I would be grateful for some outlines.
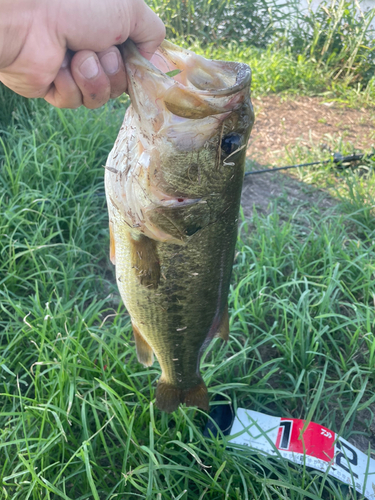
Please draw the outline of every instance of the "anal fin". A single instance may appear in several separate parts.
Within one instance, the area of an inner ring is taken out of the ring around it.
[[[136,326],[132,324],[135,341],[136,345],[137,357],[139,362],[148,367],[152,365],[154,360],[153,357],[153,351],[149,345],[144,339]]]
[[[225,308],[223,313],[217,330],[215,336],[221,338],[225,341],[229,341],[229,319],[228,308],[228,304],[226,304]]]

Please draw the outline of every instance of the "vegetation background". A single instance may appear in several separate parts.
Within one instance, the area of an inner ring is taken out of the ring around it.
[[[317,471],[264,457],[241,447],[227,447],[227,438],[220,433],[210,439],[201,436],[207,417],[202,411],[183,407],[170,416],[154,408],[154,389],[161,372],[157,363],[148,370],[137,363],[129,318],[120,300],[108,254],[108,222],[103,187],[103,165],[117,135],[127,102],[122,98],[96,111],[55,109],[41,101],[28,101],[0,86],[0,498],[16,500],[193,499],[357,499],[364,498],[353,489]],[[229,300],[231,337],[226,346],[216,339],[202,361],[202,369],[214,406],[228,403],[274,415],[315,420],[371,452],[375,452],[375,337],[375,283],[374,160],[366,160],[352,170],[337,171],[331,164],[297,174],[303,193],[319,193],[310,199],[292,204],[283,193],[274,200],[265,216],[254,212],[252,219],[242,218]],[[316,11],[301,11],[298,2],[282,5],[266,0],[157,0],[149,2],[167,25],[169,37],[211,57],[249,62],[254,72],[253,96],[274,93],[323,96],[342,105],[371,108],[375,103],[374,34],[370,26],[375,10],[358,15],[357,2],[339,0],[324,4]],[[309,160],[318,150],[290,149],[279,156]],[[331,147],[344,153],[352,152],[356,145],[331,138]]]

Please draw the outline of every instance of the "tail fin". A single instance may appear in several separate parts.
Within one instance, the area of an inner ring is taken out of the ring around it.
[[[203,380],[199,384],[184,392],[184,397],[183,402],[188,406],[196,406],[206,411],[210,410],[209,409],[209,400],[207,388]]]
[[[205,384],[202,379],[198,384],[188,389],[181,389],[161,379],[160,379],[157,386],[156,393],[156,405],[161,410],[169,413],[177,409],[180,403],[184,403],[188,406],[196,406],[206,411],[209,411],[209,399],[206,385]]]
[[[161,410],[170,413],[177,409],[182,399],[182,390],[166,382],[159,380],[156,390],[156,406]]]

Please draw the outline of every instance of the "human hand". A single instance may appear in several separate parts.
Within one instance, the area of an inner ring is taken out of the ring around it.
[[[119,97],[126,90],[127,82],[123,60],[117,47],[128,38],[132,39],[143,56],[149,60],[166,35],[163,23],[149,7],[141,0],[36,0],[0,0],[0,81],[17,93],[26,97],[41,97],[54,106],[62,108],[76,108],[83,105],[91,109],[100,107],[111,98]]]

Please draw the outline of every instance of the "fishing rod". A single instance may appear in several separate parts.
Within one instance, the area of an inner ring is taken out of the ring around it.
[[[332,162],[337,165],[337,168],[347,168],[349,165],[346,167],[342,165],[346,163],[350,163],[364,159],[369,159],[375,156],[375,153],[369,154],[356,154],[344,156],[340,153],[336,152],[331,159],[300,164],[284,166],[282,167],[269,168],[260,170],[250,171],[245,173],[245,177],[250,175],[261,174],[270,172],[274,172],[282,170],[304,167],[316,165],[322,165],[332,163]]]

